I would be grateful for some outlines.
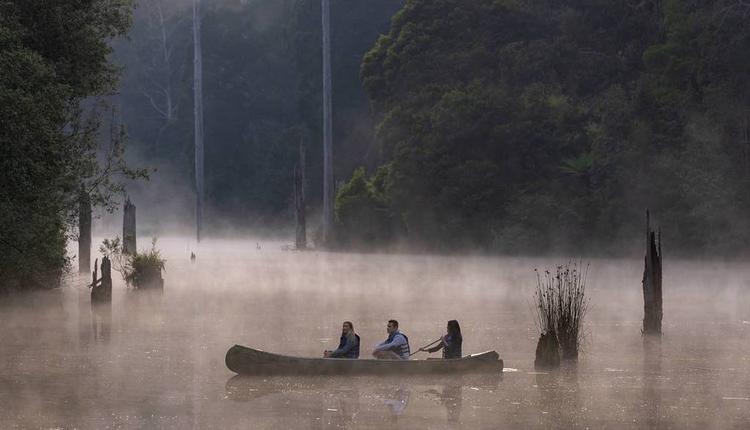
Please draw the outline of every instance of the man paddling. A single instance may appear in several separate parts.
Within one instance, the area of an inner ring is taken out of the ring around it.
[[[339,345],[337,349],[333,351],[324,351],[324,358],[348,358],[355,359],[359,357],[359,351],[360,337],[354,331],[353,324],[349,321],[345,321],[342,326],[342,332]]]
[[[395,320],[389,320],[387,326],[388,338],[383,342],[377,345],[373,352],[373,356],[378,359],[399,359],[408,360],[410,355],[410,348],[408,340],[408,337],[399,331],[399,323]]]

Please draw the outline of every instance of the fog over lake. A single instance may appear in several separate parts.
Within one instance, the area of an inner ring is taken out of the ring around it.
[[[530,308],[535,266],[541,269],[562,261],[555,259],[415,256],[281,251],[282,244],[249,240],[203,242],[197,249],[197,261],[190,264],[187,239],[167,238],[159,242],[168,261],[163,295],[127,289],[119,277],[115,281],[111,313],[91,309],[87,277],[72,277],[64,288],[5,299],[0,309],[3,321],[0,378],[0,428],[385,428],[697,428],[747,428],[750,423],[750,309],[748,267],[738,264],[666,260],[664,272],[664,335],[661,342],[644,341],[640,333],[642,313],[641,260],[591,260],[589,279],[590,312],[584,324],[586,339],[578,364],[565,364],[558,370],[537,373],[532,366],[538,333]],[[240,344],[283,354],[315,357],[337,345],[342,320],[352,320],[362,339],[363,358],[385,335],[386,320],[397,318],[415,350],[443,333],[446,319],[459,319],[464,333],[464,354],[496,349],[505,363],[505,373],[493,376],[377,377],[238,377],[224,366],[224,356],[229,346]]]

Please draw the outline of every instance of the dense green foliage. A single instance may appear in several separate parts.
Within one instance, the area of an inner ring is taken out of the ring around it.
[[[292,169],[298,160],[300,139],[307,145],[307,197],[313,211],[319,206],[322,193],[322,102],[321,21],[320,0],[202,0],[202,38],[204,81],[206,203],[209,232],[228,223],[234,227],[265,227],[291,224]],[[138,198],[139,203],[181,217],[180,222],[192,224],[194,183],[192,78],[192,12],[189,1],[155,0],[138,4],[130,37],[117,43],[116,60],[125,67],[119,98],[123,122],[127,125],[132,149],[160,169]],[[332,16],[334,100],[334,143],[336,178],[348,177],[357,165],[375,166],[379,160],[367,98],[359,80],[359,68],[364,54],[388,27],[391,16],[401,5],[403,0],[332,0]]]
[[[378,134],[382,140],[385,162],[384,199],[389,203],[382,220],[399,220],[412,243],[440,248],[473,247],[496,250],[533,252],[606,249],[623,250],[622,245],[642,242],[645,208],[651,208],[661,222],[667,241],[684,251],[706,250],[733,253],[743,248],[750,238],[749,164],[750,138],[750,57],[750,10],[742,1],[710,1],[648,0],[639,2],[587,0],[553,2],[498,0],[409,0],[395,16],[389,33],[381,37],[365,58],[360,76],[379,118]],[[366,178],[355,176],[350,187],[359,187],[367,197]],[[344,226],[355,223],[344,213],[338,215]]]
[[[86,97],[107,95],[114,89],[116,72],[106,59],[110,51],[106,41],[124,32],[128,28],[132,4],[127,0],[74,1],[66,0],[32,0],[16,1],[0,0],[0,154],[0,283],[0,290],[52,286],[67,265],[66,240],[76,213],[77,200],[81,186],[95,204],[107,205],[120,186],[113,175],[118,172],[136,176],[144,173],[131,171],[124,165],[121,135],[114,130],[105,165],[97,163],[97,147],[101,108],[97,102]]]
[[[385,189],[387,169],[379,169],[375,176],[370,179],[366,177],[365,168],[359,168],[354,171],[351,179],[338,190],[335,203],[335,209],[337,225],[336,231],[338,246],[365,248],[382,246],[395,239],[400,232],[397,221],[390,219],[389,204]]]

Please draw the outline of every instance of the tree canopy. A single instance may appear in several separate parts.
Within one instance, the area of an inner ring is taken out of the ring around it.
[[[743,248],[748,238],[748,156],[748,60],[740,53],[750,49],[750,30],[747,7],[740,2],[658,0],[637,2],[588,0],[554,2],[486,0],[409,0],[393,18],[390,32],[382,36],[366,56],[361,69],[362,82],[378,116],[378,128],[388,173],[386,183],[389,218],[402,224],[411,242],[444,249],[469,247],[503,251],[619,250],[642,237],[644,209],[650,208],[658,217],[669,240],[684,246],[683,250],[720,250],[729,254]]]
[[[13,1],[3,0],[0,4],[0,115],[3,119],[0,129],[0,231],[0,289],[47,286],[53,286],[67,263],[66,242],[76,215],[76,205],[82,189],[97,204],[107,206],[120,186],[113,174],[118,173],[141,177],[145,172],[129,170],[123,161],[122,135],[115,131],[103,165],[97,161],[101,107],[93,97],[108,95],[116,86],[116,70],[108,61],[110,39],[125,32],[129,26],[132,4],[127,0],[76,1],[62,0]]]

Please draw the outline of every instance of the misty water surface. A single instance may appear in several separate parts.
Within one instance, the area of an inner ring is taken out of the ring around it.
[[[557,372],[534,372],[533,357],[538,334],[530,310],[535,267],[543,268],[566,260],[474,257],[443,257],[282,251],[279,243],[248,241],[218,241],[205,243],[196,249],[197,261],[191,265],[189,241],[174,239],[159,241],[168,261],[163,296],[129,290],[116,278],[111,312],[92,309],[86,284],[91,277],[72,277],[65,288],[1,300],[0,428],[248,428],[271,429],[296,428],[614,428],[732,428],[750,428],[750,268],[740,264],[666,260],[664,268],[664,336],[661,342],[644,342],[640,334],[642,311],[642,260],[592,260],[589,278],[590,312],[585,323],[586,343],[578,364],[566,364]],[[503,376],[392,378],[357,377],[277,378],[241,378],[226,369],[223,359],[227,348],[236,343],[289,355],[316,356],[337,345],[341,322],[351,319],[362,338],[363,355],[384,338],[387,319],[398,318],[414,349],[439,337],[448,319],[458,319],[463,327],[465,354],[495,349],[506,362]]]

